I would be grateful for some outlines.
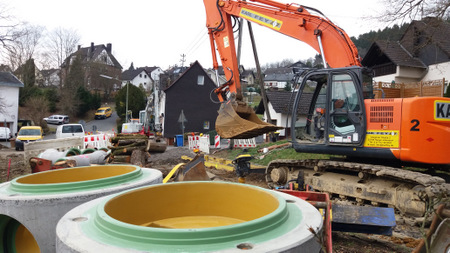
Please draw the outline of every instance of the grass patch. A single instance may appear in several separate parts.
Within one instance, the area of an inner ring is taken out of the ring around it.
[[[288,147],[272,150],[265,154],[257,152],[257,151],[269,146],[285,144],[289,141],[286,140],[277,141],[277,142],[265,143],[261,144],[256,147],[247,149],[247,152],[244,152],[243,149],[237,149],[229,150],[225,158],[232,160],[236,158],[239,155],[244,153],[249,154],[255,158],[251,160],[251,163],[267,166],[271,161],[278,159],[296,159],[300,160],[305,159],[328,159],[332,156],[324,154],[297,153],[292,147],[288,146]]]

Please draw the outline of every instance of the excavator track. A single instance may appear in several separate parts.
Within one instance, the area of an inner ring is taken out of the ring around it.
[[[341,198],[351,198],[355,200],[359,203],[369,203],[373,205],[384,205],[393,207],[400,211],[402,214],[415,217],[422,217],[426,211],[427,203],[430,199],[450,195],[450,184],[447,184],[444,179],[426,174],[392,167],[342,161],[307,159],[309,160],[289,160],[279,159],[271,162],[266,169],[266,180],[270,188],[274,188],[286,185],[289,181],[295,181],[309,185],[314,190],[337,195]]]

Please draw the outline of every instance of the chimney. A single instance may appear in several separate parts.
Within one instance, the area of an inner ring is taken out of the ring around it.
[[[112,48],[112,44],[110,43],[108,43],[106,49],[107,52],[110,53],[111,53]]]
[[[88,59],[92,59],[93,54],[94,50],[94,42],[91,42],[91,45],[88,51]]]
[[[81,49],[81,45],[78,45],[78,49],[76,50],[80,50]]]

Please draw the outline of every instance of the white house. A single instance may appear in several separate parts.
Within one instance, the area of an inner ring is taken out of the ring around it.
[[[292,81],[294,77],[294,73],[292,68],[270,68],[265,71],[264,83],[264,87],[266,88],[284,89],[288,84],[292,84]]]
[[[19,89],[25,85],[10,72],[0,72],[0,126],[6,126],[10,128],[12,134],[15,135],[17,132],[17,128],[19,101]]]
[[[217,86],[217,77],[219,80],[219,85],[221,85],[225,83],[226,83],[227,80],[226,79],[224,75],[219,75],[221,74],[216,75],[216,71],[213,69],[206,69],[205,71],[208,75],[214,82]]]
[[[447,83],[450,78],[450,42],[449,38],[450,30],[450,23],[434,18],[426,18],[419,21],[413,21],[408,27],[402,37],[399,41],[377,41],[373,43],[362,61],[362,65],[373,69],[375,74],[374,80],[377,82],[402,83],[424,82],[428,81],[441,80],[445,78]]]
[[[43,78],[42,79],[42,86],[45,87],[58,87],[60,84],[60,70],[58,69],[49,69],[47,70],[42,70],[41,73]]]
[[[121,78],[122,82],[122,86],[126,85],[128,82],[138,87],[142,85],[145,90],[149,92],[156,86],[159,86],[160,80],[160,75],[165,72],[161,68],[157,67],[141,67],[135,69],[131,68],[123,72]]]

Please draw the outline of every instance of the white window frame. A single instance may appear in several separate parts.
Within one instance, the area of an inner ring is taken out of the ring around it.
[[[204,85],[204,79],[205,79],[203,75],[198,75],[197,80],[197,84],[200,85]]]

